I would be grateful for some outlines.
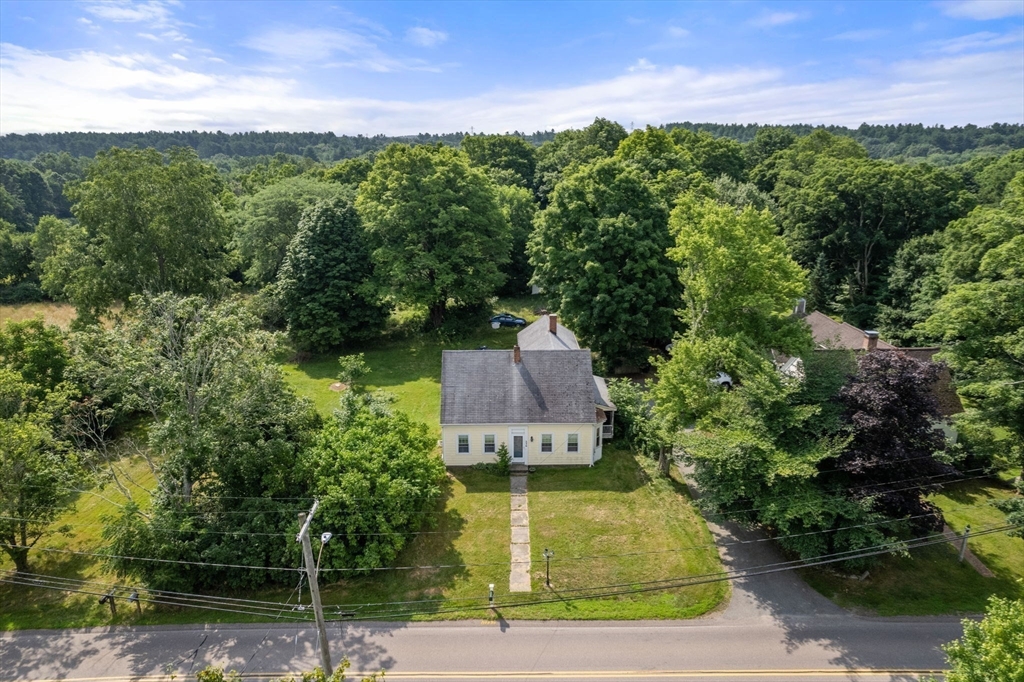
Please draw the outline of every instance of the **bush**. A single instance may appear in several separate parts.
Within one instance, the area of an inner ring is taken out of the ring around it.
[[[944,646],[951,669],[945,678],[947,682],[993,682],[997,680],[1009,682],[1024,682],[1024,601],[991,597],[985,618],[979,623],[969,619],[963,621],[964,633],[962,638]]]
[[[509,476],[511,472],[511,457],[506,444],[502,443],[498,449],[497,454],[496,462],[495,464],[497,473],[502,476]]]

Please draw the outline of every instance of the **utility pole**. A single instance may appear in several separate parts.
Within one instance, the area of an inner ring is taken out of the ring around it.
[[[299,520],[302,525],[296,540],[302,544],[302,551],[319,635],[322,666],[325,674],[329,679],[333,674],[333,669],[331,661],[324,616],[319,591],[315,566],[309,536],[309,526],[318,507],[318,501],[315,500],[308,516],[304,513],[299,513]]]
[[[959,557],[959,562],[963,562],[967,548],[967,541],[970,531],[970,525],[967,525],[963,533],[960,546]]]

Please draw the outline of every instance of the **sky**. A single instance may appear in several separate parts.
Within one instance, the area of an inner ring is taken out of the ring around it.
[[[0,0],[0,133],[171,130],[277,130],[399,135],[420,133],[533,131],[582,127],[600,115],[630,127],[675,122],[857,124],[870,123],[978,124],[1024,123],[1024,0],[861,2],[395,2],[183,2],[178,0],[43,2]]]

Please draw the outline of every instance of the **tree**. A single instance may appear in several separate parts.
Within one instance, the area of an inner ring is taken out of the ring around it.
[[[532,192],[521,186],[497,186],[496,193],[499,207],[510,228],[511,248],[509,261],[503,266],[502,271],[506,278],[498,293],[513,296],[521,295],[528,292],[533,270],[530,265],[527,247],[528,240],[533,228],[533,222],[538,209]]]
[[[9,322],[0,328],[0,365],[19,373],[22,378],[32,389],[34,395],[40,399],[46,392],[53,391],[63,381],[69,358],[64,332],[58,327],[45,324],[41,317],[21,322]]]
[[[509,228],[498,206],[493,184],[478,170],[470,167],[465,155],[451,148],[439,146],[393,144],[379,155],[367,180],[360,185],[356,205],[370,235],[373,258],[380,280],[389,286],[398,301],[426,306],[434,327],[440,327],[450,306],[465,306],[482,302],[500,286],[504,278],[499,268],[509,260]]]
[[[861,327],[874,326],[878,302],[883,290],[887,271],[897,249],[908,239],[940,229],[953,219],[963,216],[971,207],[971,198],[956,175],[923,164],[907,166],[849,156],[842,158],[822,156],[804,171],[799,163],[782,171],[775,190],[784,233],[792,246],[796,260],[811,271],[810,306],[842,312],[844,320]],[[800,147],[799,143],[782,154],[789,154]]]
[[[992,682],[996,680],[1008,682],[1021,682],[1024,678],[1024,600],[1013,600],[992,596],[985,617],[979,622],[972,619],[963,619],[964,634],[960,639],[943,646],[951,669],[945,676],[946,682]]]
[[[347,390],[341,397],[341,406],[334,419],[327,422],[304,457],[304,469],[307,473],[311,492],[320,501],[319,524],[332,530],[334,537],[324,550],[320,569],[340,568],[369,570],[390,564],[405,545],[409,534],[419,529],[423,521],[423,514],[439,500],[445,471],[443,463],[434,453],[436,442],[424,424],[412,422],[404,413],[392,412],[380,397]]]
[[[31,235],[27,233],[18,233],[12,224],[0,218],[0,303],[20,303],[41,299],[41,294],[32,265],[33,260]]]
[[[697,336],[717,335],[723,337],[742,335],[755,347],[795,354],[810,348],[809,336],[805,327],[791,316],[794,303],[806,290],[806,274],[789,254],[784,241],[776,235],[775,223],[768,211],[759,212],[749,206],[741,211],[711,200],[688,196],[682,198],[671,214],[669,228],[675,238],[675,246],[668,250],[669,257],[676,263],[682,288],[683,307],[679,313],[690,334]]]
[[[535,185],[543,207],[546,205],[550,194],[561,179],[580,166],[602,158],[608,158],[614,154],[620,142],[628,136],[625,129],[617,123],[601,118],[596,118],[592,124],[581,130],[572,129],[561,131],[550,141],[543,144],[538,148]]]
[[[347,159],[336,164],[325,171],[323,175],[324,180],[342,184],[356,186],[366,180],[373,166],[373,162],[370,158],[360,157],[359,158]]]
[[[647,125],[646,129],[637,130],[621,141],[615,152],[615,157],[623,160],[636,167],[655,193],[669,206],[673,206],[679,194],[688,189],[701,187],[706,181],[705,176],[699,171],[691,153],[676,144],[673,137],[659,129]]]
[[[8,323],[0,328],[0,541],[18,571],[28,571],[28,552],[41,538],[67,530],[51,526],[62,514],[73,506],[72,491],[82,474],[78,456],[63,437],[61,423],[68,406],[69,387],[62,383],[64,369],[69,358],[62,331],[55,327],[47,327],[38,319],[21,323]]]
[[[867,501],[872,510],[894,519],[908,518],[911,528],[920,531],[942,529],[943,518],[940,510],[924,497],[941,489],[942,477],[955,475],[956,470],[934,457],[945,448],[945,436],[934,424],[940,417],[937,401],[931,390],[940,370],[936,364],[917,360],[900,352],[869,352],[859,357],[857,374],[838,393],[837,400],[844,408],[844,421],[849,440],[842,452],[835,458],[829,478],[851,491],[850,499]]]
[[[745,165],[749,171],[757,167],[776,153],[789,148],[796,142],[796,135],[785,128],[773,127],[764,127],[757,130],[753,139],[743,149]],[[762,191],[771,191],[774,186],[759,186]]]
[[[215,169],[199,161],[192,149],[173,148],[165,158],[154,149],[128,150],[114,148],[98,154],[84,181],[67,189],[74,203],[73,210],[81,225],[64,236],[68,239],[57,247],[43,267],[43,285],[52,296],[64,296],[76,304],[84,317],[95,317],[116,301],[128,302],[133,293],[170,291],[180,294],[210,294],[220,289],[227,266],[226,253],[228,229],[218,197],[223,187]]]
[[[138,577],[154,588],[187,591],[215,588],[249,589],[287,578],[279,572],[177,563],[295,566],[299,549],[277,537],[296,530],[293,501],[309,494],[299,473],[299,457],[321,423],[310,402],[297,398],[288,388],[273,357],[278,338],[259,329],[258,321],[237,301],[212,304],[198,297],[182,298],[166,295],[135,302],[134,312],[111,330],[91,330],[92,365],[82,371],[104,393],[118,394],[118,409],[147,416],[148,451],[155,468],[157,491],[151,511],[129,503],[105,526],[104,535],[112,547],[110,564],[119,574]],[[118,557],[147,556],[163,562],[142,562]]]
[[[292,338],[302,346],[322,351],[353,341],[370,338],[382,328],[387,316],[387,309],[380,301],[377,284],[372,280],[373,267],[360,218],[349,200],[334,199],[321,202],[307,209],[300,221],[298,231],[289,246],[278,276],[277,287]]]
[[[255,286],[262,286],[273,282],[284,259],[288,247],[297,232],[304,211],[320,201],[345,197],[351,198],[351,190],[335,182],[323,182],[307,177],[299,176],[284,179],[264,187],[251,196],[244,197],[236,214],[235,247],[244,265],[246,282]]]
[[[708,178],[717,178],[724,175],[736,181],[743,181],[746,176],[746,164],[743,147],[736,141],[726,137],[715,137],[706,131],[694,132],[678,127],[671,131],[672,138],[681,149],[687,151],[698,169]]]
[[[539,214],[529,246],[530,260],[535,269],[534,282],[544,289],[552,304],[586,344],[597,352],[606,368],[621,363],[645,365],[651,344],[660,348],[670,338],[678,290],[671,263],[664,253],[670,244],[665,207],[634,168],[617,159],[606,159],[584,167],[563,180],[555,190],[548,208]]]
[[[500,184],[513,184],[526,188],[532,188],[536,166],[536,148],[518,135],[471,135],[463,138],[460,147],[467,155],[472,165],[483,167],[499,173],[497,175],[508,174],[509,182]]]

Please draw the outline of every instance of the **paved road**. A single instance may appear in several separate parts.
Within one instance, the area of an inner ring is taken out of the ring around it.
[[[918,680],[916,671],[941,669],[945,660],[938,646],[962,634],[957,619],[887,619],[854,617],[813,591],[793,573],[778,573],[736,581],[729,606],[706,618],[684,622],[596,623],[469,622],[413,624],[329,624],[334,660],[348,655],[355,671],[370,672],[386,668],[390,679],[532,680],[613,679],[703,679],[771,682],[775,680]],[[0,634],[0,680],[78,680],[82,682],[124,682],[182,678],[210,663],[264,675],[309,669],[317,664],[315,629],[296,626],[237,625],[202,627],[101,628],[50,632],[28,631]],[[726,567],[735,569],[768,564],[782,560],[770,542],[752,542],[760,536],[731,524],[712,525]]]
[[[825,617],[792,617],[767,627],[762,623],[721,619],[683,623],[595,624],[501,623],[330,625],[329,632],[335,661],[347,653],[356,671],[387,669],[389,678],[526,680],[541,676],[550,679],[633,679],[637,678],[751,680],[804,679],[917,680],[917,675],[897,673],[853,674],[857,671],[941,668],[943,659],[936,646],[958,635],[956,622],[888,621]],[[210,663],[263,674],[309,669],[315,665],[315,629],[276,625],[261,648],[267,626],[243,625],[193,629],[184,627],[108,628],[58,632],[24,631],[1,636],[0,680],[142,680],[175,674],[180,679]]]

